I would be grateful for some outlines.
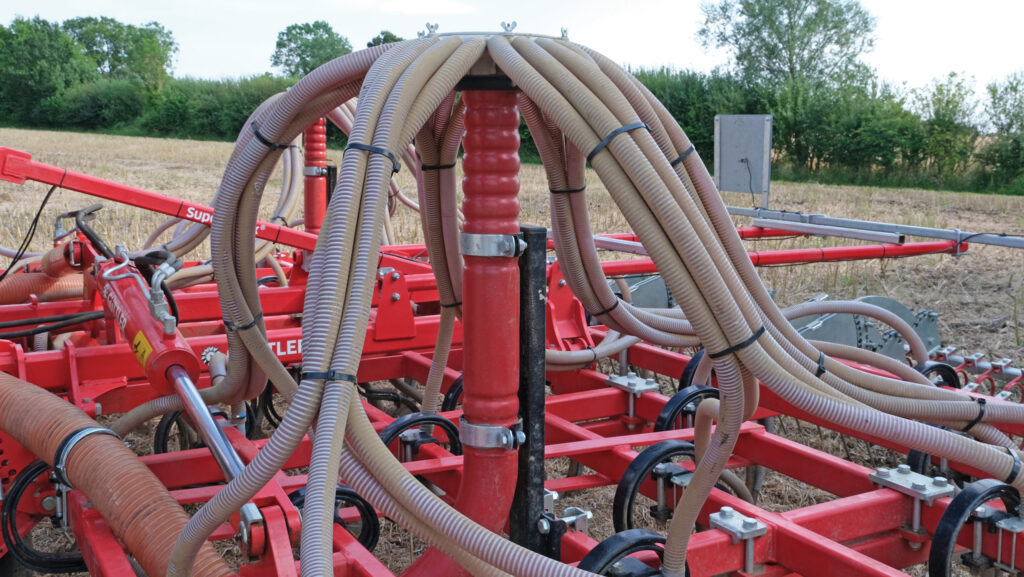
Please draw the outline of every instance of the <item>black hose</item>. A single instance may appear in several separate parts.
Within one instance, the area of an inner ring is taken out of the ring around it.
[[[7,321],[0,321],[0,329],[19,327],[61,321],[78,317],[94,311],[84,311],[82,312],[46,316]]]
[[[53,185],[47,192],[38,208],[36,213],[23,240],[11,262],[12,266],[22,259],[35,234],[37,226],[43,210],[53,193],[60,185]],[[10,265],[0,275],[0,282],[12,271]],[[62,175],[61,183],[62,185],[64,177]]]
[[[51,469],[45,462],[36,460],[24,469],[10,486],[0,508],[0,533],[9,552],[19,563],[28,569],[40,573],[71,573],[89,571],[80,553],[46,553],[33,549],[24,542],[16,526],[18,505],[23,495],[37,478]]]
[[[102,311],[89,311],[64,320],[55,322],[17,331],[0,332],[0,339],[11,339],[30,336],[63,328],[86,322],[103,318],[105,313]]]

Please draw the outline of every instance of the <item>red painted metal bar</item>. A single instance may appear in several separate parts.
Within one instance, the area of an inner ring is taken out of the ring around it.
[[[207,206],[166,196],[60,168],[31,160],[30,154],[0,146],[0,179],[20,184],[31,180],[64,188],[194,222],[209,225],[212,221],[213,209]],[[316,243],[316,235],[266,222],[258,221],[254,236],[273,242],[306,250],[314,250]]]
[[[864,245],[845,247],[831,247],[808,249],[792,249],[772,251],[762,251],[749,253],[754,266],[766,266],[859,260],[902,257],[932,254],[952,254],[957,252],[955,241],[929,241],[925,242],[906,243],[902,245],[889,244],[883,245]],[[616,276],[630,274],[652,274],[658,272],[650,258],[624,261],[615,261],[602,263],[602,269],[607,276]],[[959,252],[963,253],[968,249],[968,243],[961,242]]]
[[[327,180],[326,176],[327,158],[326,118],[319,118],[304,132],[305,148],[304,183],[304,217],[303,226],[307,232],[314,235],[318,234],[322,225],[327,205]]]

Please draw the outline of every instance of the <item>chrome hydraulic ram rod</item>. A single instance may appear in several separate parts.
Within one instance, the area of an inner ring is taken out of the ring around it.
[[[220,429],[185,369],[179,365],[172,365],[167,370],[168,379],[172,381],[175,392],[182,401],[186,412],[196,427],[201,437],[228,480],[234,479],[245,466]]]

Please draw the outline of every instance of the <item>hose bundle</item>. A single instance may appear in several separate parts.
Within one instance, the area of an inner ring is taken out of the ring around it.
[[[168,576],[189,575],[196,552],[209,535],[275,475],[315,422],[301,545],[303,575],[330,575],[332,570],[331,527],[338,474],[376,507],[476,575],[575,576],[590,574],[519,548],[453,510],[406,472],[379,440],[357,397],[355,379],[367,326],[383,226],[387,215],[392,175],[413,139],[423,167],[417,181],[424,233],[443,308],[437,354],[424,398],[425,409],[432,409],[461,299],[454,164],[462,131],[463,108],[454,88],[485,52],[521,91],[518,102],[543,158],[552,194],[551,215],[556,250],[568,284],[586,308],[612,330],[602,354],[643,340],[670,347],[702,345],[717,376],[721,401],[700,403],[697,432],[699,465],[677,508],[668,534],[663,573],[673,577],[684,575],[686,546],[694,521],[732,451],[741,423],[757,409],[759,382],[796,407],[832,423],[905,444],[975,467],[1024,489],[1024,478],[1008,478],[1019,459],[1008,438],[990,425],[976,424],[980,406],[964,394],[938,389],[905,371],[897,373],[908,381],[875,376],[849,368],[797,334],[765,290],[697,153],[668,112],[638,81],[600,54],[562,40],[506,34],[427,37],[350,54],[322,66],[250,118],[252,129],[242,131],[217,195],[212,231],[213,265],[231,351],[224,385],[243,399],[260,394],[267,376],[292,402],[278,429],[254,460],[192,518],[174,546]],[[311,263],[303,320],[303,378],[296,384],[267,346],[258,297],[252,231],[263,187],[282,149],[269,143],[291,142],[314,119],[337,111],[358,92],[359,102],[350,119],[349,145]],[[681,305],[679,310],[647,310],[618,299],[607,286],[592,238],[586,210],[584,163],[590,161]],[[990,403],[982,421],[1024,423],[1024,408]],[[943,431],[912,419],[969,429],[978,441]],[[575,355],[551,356],[552,365],[572,366],[588,361]],[[855,354],[833,347],[828,354]]]

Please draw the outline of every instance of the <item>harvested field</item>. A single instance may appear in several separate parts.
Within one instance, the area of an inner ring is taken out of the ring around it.
[[[768,268],[760,269],[762,278],[782,306],[792,305],[823,292],[838,300],[872,294],[891,297],[914,309],[931,309],[940,313],[940,332],[946,344],[955,345],[964,353],[981,351],[996,359],[1006,357],[1024,363],[1024,310],[1024,251],[972,244],[968,253],[958,258],[945,255],[930,255],[890,261],[861,261]],[[0,129],[0,145],[29,152],[38,160],[126,184],[198,202],[210,202],[232,147],[229,143],[136,138],[54,132]],[[887,189],[776,182],[772,186],[772,208],[853,218],[982,232],[1024,235],[1024,198],[905,189]],[[112,244],[118,241],[136,249],[165,217],[108,202],[96,221],[96,230]],[[16,185],[0,182],[0,200],[5,208],[6,225],[0,233],[0,246],[17,247],[47,188],[37,184]],[[764,508],[784,511],[831,498],[822,492],[774,474],[766,483]],[[522,167],[522,223],[547,224],[547,186],[541,166]],[[590,216],[595,232],[622,232],[629,228],[593,172],[588,175]],[[390,522],[385,520],[380,549],[392,569],[399,570],[421,551],[424,545]],[[45,209],[32,249],[46,249],[56,214],[94,204],[97,200],[71,191],[58,191]],[[559,506],[578,505],[595,511],[592,533],[599,540],[612,532],[606,512],[614,488],[599,488],[567,496]],[[822,438],[807,426],[788,418],[786,436],[844,457],[844,448],[834,435]],[[812,238],[749,242],[750,250],[847,245],[850,241]],[[421,243],[418,216],[401,206],[393,222],[399,243]],[[891,456],[876,448],[874,455],[860,443],[849,457],[861,463],[883,465]],[[414,192],[414,184],[407,171],[398,176],[403,190]],[[567,462],[549,462],[549,474],[566,474]],[[748,195],[728,195],[728,203],[749,205]],[[148,452],[147,435],[140,435],[135,446],[140,453]],[[205,245],[187,259],[205,259],[209,248]],[[267,185],[267,197],[276,194],[279,180]],[[328,152],[331,163],[340,163],[341,151]],[[37,542],[54,539],[50,534],[38,531]],[[267,211],[274,200],[269,197],[263,204]]]

